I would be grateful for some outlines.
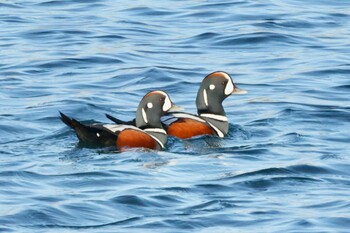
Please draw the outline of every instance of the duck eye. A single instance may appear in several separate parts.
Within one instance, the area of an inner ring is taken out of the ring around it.
[[[149,102],[148,104],[147,102],[147,106],[149,109],[153,108],[153,103]]]

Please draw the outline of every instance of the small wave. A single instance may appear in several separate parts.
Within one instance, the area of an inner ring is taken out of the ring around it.
[[[124,62],[116,58],[114,58],[103,56],[92,56],[94,57],[76,58],[68,58],[60,60],[47,62],[41,63],[35,66],[39,68],[39,69],[60,68],[65,68],[75,66],[81,64],[86,64],[84,65],[91,64],[119,64]]]
[[[135,7],[133,8],[129,8],[122,11],[127,12],[131,14],[142,16],[152,16],[150,17],[163,16],[172,15],[176,13],[173,11],[168,11],[164,9],[158,9],[147,7]]]
[[[3,19],[2,20],[0,15],[0,20],[1,20],[8,23],[15,23],[28,24],[33,23],[30,19],[26,19],[22,17],[18,16],[15,16],[7,17]],[[6,48],[8,45],[9,47],[13,45],[14,44],[7,44]],[[0,46],[3,47],[5,46],[2,43]],[[1,4],[0,2],[0,6],[1,8]]]
[[[247,45],[251,46],[253,44],[260,44],[271,43],[276,42],[274,43],[289,44],[298,44],[299,39],[294,36],[281,34],[277,33],[267,32],[259,32],[257,33],[243,34],[239,35],[235,38],[222,38],[213,43],[213,45],[218,46],[236,46]]]
[[[309,22],[306,20],[291,20],[271,19],[267,19],[262,22],[261,22],[254,24],[253,25],[266,28],[279,28],[294,29],[298,30],[303,29],[307,29],[314,28],[315,26],[313,23]]]
[[[95,39],[108,42],[110,41],[117,42],[115,41],[126,39],[126,37],[125,36],[117,35],[110,34],[106,35],[101,35],[88,37],[91,39]]]
[[[9,3],[1,2],[0,5],[0,7],[8,8],[17,9],[23,8],[23,7],[22,5],[15,3],[11,3],[13,4]],[[9,16],[5,17],[8,18],[8,17]]]
[[[268,168],[255,171],[232,175],[228,174],[220,179],[221,180],[227,180],[244,179],[250,177],[261,176],[265,177],[272,176],[284,176],[287,178],[290,176],[294,176],[298,175],[303,176],[312,176],[316,174],[332,174],[339,173],[339,171],[335,171],[329,168],[322,167],[318,166],[306,165],[292,165],[294,166],[289,166],[285,168]]]
[[[51,29],[49,30],[33,30],[27,31],[22,34],[23,36],[29,39],[42,39],[47,38],[52,39],[52,37],[57,37],[65,35],[65,36],[76,35],[91,35],[91,32],[82,30],[65,30],[55,29]]]
[[[234,183],[234,185],[238,185],[244,187],[255,189],[263,190],[267,191],[269,189],[273,187],[281,189],[281,188],[285,183],[285,185],[289,185],[296,186],[300,184],[311,183],[318,183],[322,182],[321,180],[313,178],[307,177],[301,177],[297,176],[297,177],[290,176],[288,177],[279,177],[261,178],[245,181],[239,181]]]
[[[299,75],[308,76],[315,76],[317,77],[322,76],[326,76],[338,74],[348,74],[350,73],[350,69],[342,68],[334,68],[332,69],[323,69],[308,71],[299,73]]]
[[[116,203],[127,205],[135,206],[140,207],[144,207],[152,205],[149,201],[149,200],[144,199],[140,197],[138,197],[134,195],[122,195],[124,196],[119,196],[115,197],[110,200],[111,202]]]
[[[68,2],[64,0],[52,0],[50,1],[44,1],[36,4],[36,5],[41,6],[46,6],[44,7],[51,6],[66,6],[70,4],[88,4],[90,5],[94,3],[103,2],[103,0],[91,0],[88,2],[87,2],[83,0],[76,0],[68,1]]]
[[[200,41],[205,40],[212,40],[220,36],[220,34],[218,33],[208,32],[204,32],[206,33],[202,33],[193,37],[194,42],[195,41],[200,40]]]
[[[219,184],[213,184],[210,183],[206,184],[199,184],[195,186],[194,191],[207,192],[223,192],[227,191],[232,188],[231,187]]]
[[[332,87],[332,88],[342,90],[349,91],[350,89],[350,84],[346,85],[345,83],[345,85],[341,85]]]
[[[190,6],[186,9],[191,10],[198,10],[213,9],[213,8],[217,9],[233,7],[237,5],[237,6],[242,5],[244,5],[249,4],[245,1],[233,1],[235,2],[230,1],[228,2],[218,2],[212,3],[206,2],[202,4],[192,5],[194,6]]]
[[[93,0],[40,0],[20,2],[2,1],[1,27],[0,96],[0,187],[0,231],[43,232],[69,231],[100,232],[190,232],[254,232],[258,229],[268,229],[273,232],[306,231],[348,231],[349,190],[348,125],[350,115],[349,96],[348,32],[349,4],[344,1],[304,1],[302,6],[296,1],[223,1],[219,2],[151,1],[121,3],[115,1]],[[90,149],[81,147],[74,132],[58,119],[58,110],[85,122],[108,122],[103,113],[108,112],[127,120],[135,117],[135,111],[140,100],[145,93],[155,88],[167,91],[175,103],[184,107],[189,112],[196,112],[195,101],[198,88],[205,75],[216,70],[223,70],[230,73],[239,86],[250,91],[247,95],[229,97],[224,103],[226,113],[231,122],[229,133],[225,138],[203,137],[181,140],[170,136],[166,149],[162,151],[139,149],[117,152],[114,148]]]
[[[196,213],[197,214],[200,212],[210,212],[219,211],[225,208],[233,208],[236,206],[233,202],[229,201],[221,200],[211,200],[204,203],[199,204],[190,206],[186,208],[181,210],[182,211],[186,214],[192,214]]]
[[[285,168],[269,168],[260,170],[257,171],[249,172],[237,175],[235,175],[232,177],[226,177],[223,179],[232,179],[249,177],[254,176],[264,176],[283,175],[290,175],[295,174],[295,173]]]

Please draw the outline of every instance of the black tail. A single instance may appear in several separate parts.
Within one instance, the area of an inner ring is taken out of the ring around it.
[[[82,124],[78,121],[72,118],[70,118],[61,112],[59,112],[60,114],[60,119],[68,126],[73,129],[75,129],[80,126],[83,126],[83,124]]]
[[[85,125],[76,120],[72,118],[70,118],[64,114],[60,112],[60,117],[61,119],[66,125],[75,130],[75,132],[81,143],[83,143],[83,146],[92,147],[115,146],[116,144],[117,134],[113,133],[106,129],[100,124],[89,125]]]
[[[136,121],[135,119],[130,121],[123,121],[108,114],[105,114],[107,118],[116,123],[117,124],[131,125],[136,126]]]

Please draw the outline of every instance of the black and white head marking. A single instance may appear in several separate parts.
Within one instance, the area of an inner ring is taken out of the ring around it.
[[[228,120],[225,113],[224,109],[222,105],[223,101],[229,96],[237,89],[231,78],[227,73],[223,72],[213,72],[205,77],[202,82],[197,95],[196,102],[197,107],[198,115],[208,123],[214,129],[216,133],[219,137],[223,137],[228,131]]]
[[[202,82],[198,92],[196,102],[197,106],[198,114],[204,113],[208,113],[220,115],[225,115],[224,108],[223,110],[222,104],[223,100],[231,94],[235,87],[230,76],[224,72],[213,72],[205,77]]]
[[[128,128],[131,128],[135,130],[140,130],[145,132],[151,136],[157,143],[160,149],[164,147],[167,141],[167,134],[162,125],[160,118],[173,107],[173,104],[168,95],[168,94],[162,91],[153,91],[148,93],[143,97],[138,106],[136,114],[136,121],[135,119],[136,126],[126,125],[111,125],[107,124],[103,125],[104,128],[114,133],[116,133]],[[95,135],[98,137],[100,135]]]
[[[143,129],[148,128],[162,128],[160,117],[164,115],[173,105],[167,93],[160,91],[152,91],[145,95],[141,101],[138,107],[136,115],[136,126]]]
[[[234,85],[232,80],[230,76],[226,73],[222,72],[223,77],[226,78],[227,81],[226,86],[224,92],[226,96],[227,96],[231,95],[234,89]]]
[[[203,99],[206,106],[210,105],[208,103],[208,98],[207,93],[205,88],[203,91]]]

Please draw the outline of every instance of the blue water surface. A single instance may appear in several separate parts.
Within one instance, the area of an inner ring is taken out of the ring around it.
[[[293,0],[241,1],[167,0],[161,1],[67,0],[4,0],[0,4],[0,232],[273,232],[350,232],[350,1],[309,1]],[[195,97],[201,81],[207,74],[220,69],[231,74],[238,86],[249,91],[247,95],[229,97],[224,104],[230,123],[230,134],[224,139],[205,137],[182,141],[171,137],[165,151],[137,149],[121,153],[105,149],[90,149],[78,147],[75,133],[58,120],[58,110],[85,122],[108,122],[103,113],[108,113],[126,120],[133,118],[139,101],[146,92],[156,89],[166,90],[174,102],[190,112],[195,112]]]

